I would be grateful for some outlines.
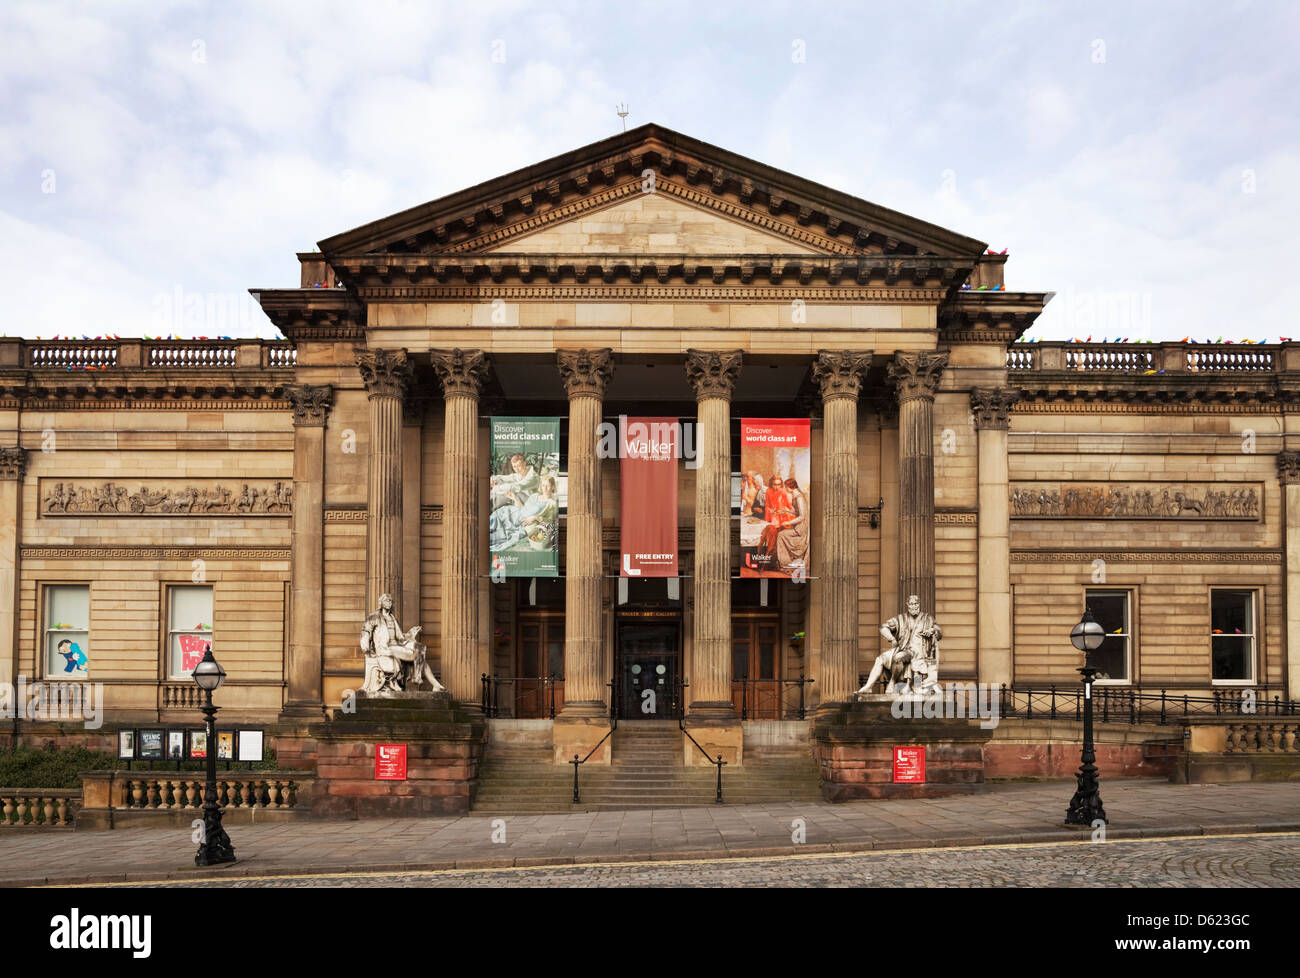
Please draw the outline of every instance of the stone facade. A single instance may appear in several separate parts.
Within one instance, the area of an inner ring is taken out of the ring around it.
[[[328,239],[301,259],[301,288],[258,290],[260,304],[287,341],[0,340],[0,662],[5,677],[44,677],[51,587],[89,585],[90,678],[104,681],[109,723],[161,725],[188,715],[169,661],[169,608],[177,586],[211,586],[213,644],[230,677],[217,697],[225,718],[281,723],[303,764],[316,757],[307,730],[362,680],[357,628],[379,593],[392,593],[402,621],[422,621],[434,671],[468,714],[481,710],[485,676],[510,680],[488,710],[496,716],[546,716],[556,694],[555,760],[599,746],[633,628],[659,622],[679,679],[688,731],[742,764],[743,721],[790,714],[794,685],[773,708],[737,682],[738,642],[768,643],[772,679],[814,679],[803,691],[808,711],[839,709],[882,648],[877,628],[914,592],[944,626],[940,679],[1031,685],[1076,683],[1079,660],[1067,638],[1093,591],[1126,601],[1123,683],[1200,694],[1250,687],[1267,696],[1300,697],[1300,415],[1300,346],[1016,344],[1050,296],[1005,288],[1005,260],[981,243],[650,125]],[[489,575],[486,415],[560,416],[567,438],[568,509],[561,530],[561,582],[497,582]],[[743,583],[732,499],[735,423],[742,417],[812,417],[810,573],[806,582]],[[696,422],[698,463],[679,467],[680,580],[624,593],[618,577],[619,462],[591,451],[597,425],[621,414],[659,414]],[[1214,676],[1211,601],[1218,590],[1250,596],[1242,674]],[[461,745],[461,781],[472,780],[472,749]]]

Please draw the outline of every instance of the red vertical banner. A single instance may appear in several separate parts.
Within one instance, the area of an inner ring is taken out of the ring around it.
[[[810,419],[741,419],[740,505],[741,577],[791,579],[807,579],[812,517],[810,509]]]
[[[620,576],[665,578],[678,576],[678,458],[680,454],[680,424],[677,418],[624,417],[620,417],[620,525],[621,537]]]

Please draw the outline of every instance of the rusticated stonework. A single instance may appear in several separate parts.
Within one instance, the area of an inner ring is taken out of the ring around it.
[[[570,398],[585,395],[602,397],[613,371],[612,350],[605,348],[601,349],[557,350],[557,362],[566,392]]]
[[[0,479],[7,480],[20,480],[25,473],[27,465],[27,450],[15,446],[0,448]]]
[[[888,366],[888,377],[896,386],[899,403],[907,400],[921,398],[933,400],[941,374],[948,361],[947,353],[907,353],[899,352]]]
[[[400,398],[404,397],[413,380],[413,369],[405,349],[401,350],[377,350],[358,354],[356,360],[359,371],[371,397],[382,396]]]
[[[333,388],[329,385],[305,385],[286,387],[286,393],[292,405],[295,426],[321,426],[325,424],[328,413],[333,401]]]
[[[1290,451],[1282,451],[1277,454],[1277,463],[1280,481],[1285,485],[1300,484],[1300,452]]]
[[[1010,487],[1011,517],[1017,518],[1100,519],[1254,520],[1260,519],[1261,487],[1256,484],[1140,484],[1136,485],[1037,483],[1017,483]]]
[[[249,480],[229,485],[213,480],[163,480],[116,482],[104,480],[80,481],[41,479],[39,485],[41,516],[80,516],[85,515],[136,516],[288,516],[292,514],[293,484],[291,480]]]
[[[432,363],[443,385],[445,397],[456,395],[478,397],[488,373],[488,362],[486,354],[479,350],[454,349],[431,351]]]
[[[857,399],[860,393],[863,377],[870,364],[871,358],[869,354],[846,351],[821,351],[813,366],[813,379],[819,386],[824,400],[840,397]]]
[[[1019,390],[1007,388],[973,388],[969,394],[976,429],[1008,429],[1011,409],[1021,396]]]
[[[729,399],[743,363],[743,354],[741,350],[721,351],[710,351],[688,350],[685,365],[687,377],[693,388],[697,399],[714,398]]]

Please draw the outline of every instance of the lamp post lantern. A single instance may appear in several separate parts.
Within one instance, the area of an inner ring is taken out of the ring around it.
[[[1099,781],[1093,739],[1093,711],[1091,688],[1097,670],[1093,664],[1092,654],[1105,640],[1105,630],[1095,621],[1089,609],[1085,609],[1084,618],[1071,630],[1071,641],[1075,648],[1085,653],[1084,666],[1078,669],[1084,682],[1083,741],[1080,769],[1077,774],[1077,788],[1066,814],[1065,824],[1090,827],[1098,820],[1104,823],[1108,822],[1099,793]]]
[[[222,826],[222,813],[217,803],[216,774],[216,739],[215,718],[218,708],[213,705],[212,694],[224,681],[226,673],[213,656],[210,642],[205,648],[204,656],[192,673],[193,679],[205,695],[205,705],[201,708],[206,718],[207,741],[206,762],[206,782],[204,796],[202,837],[195,858],[195,866],[208,866],[234,862],[236,858],[230,840]]]

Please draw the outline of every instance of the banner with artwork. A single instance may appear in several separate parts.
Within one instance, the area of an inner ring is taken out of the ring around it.
[[[491,555],[490,573],[510,577],[559,577],[559,514],[566,502],[566,480],[560,474],[560,418],[492,417],[491,422],[489,544]]]
[[[800,419],[741,419],[740,506],[741,577],[757,578],[807,579],[812,522],[809,503],[810,469],[810,420]]]
[[[620,576],[670,578],[678,576],[678,461],[681,432],[678,418],[620,417],[620,527],[621,541]]]

